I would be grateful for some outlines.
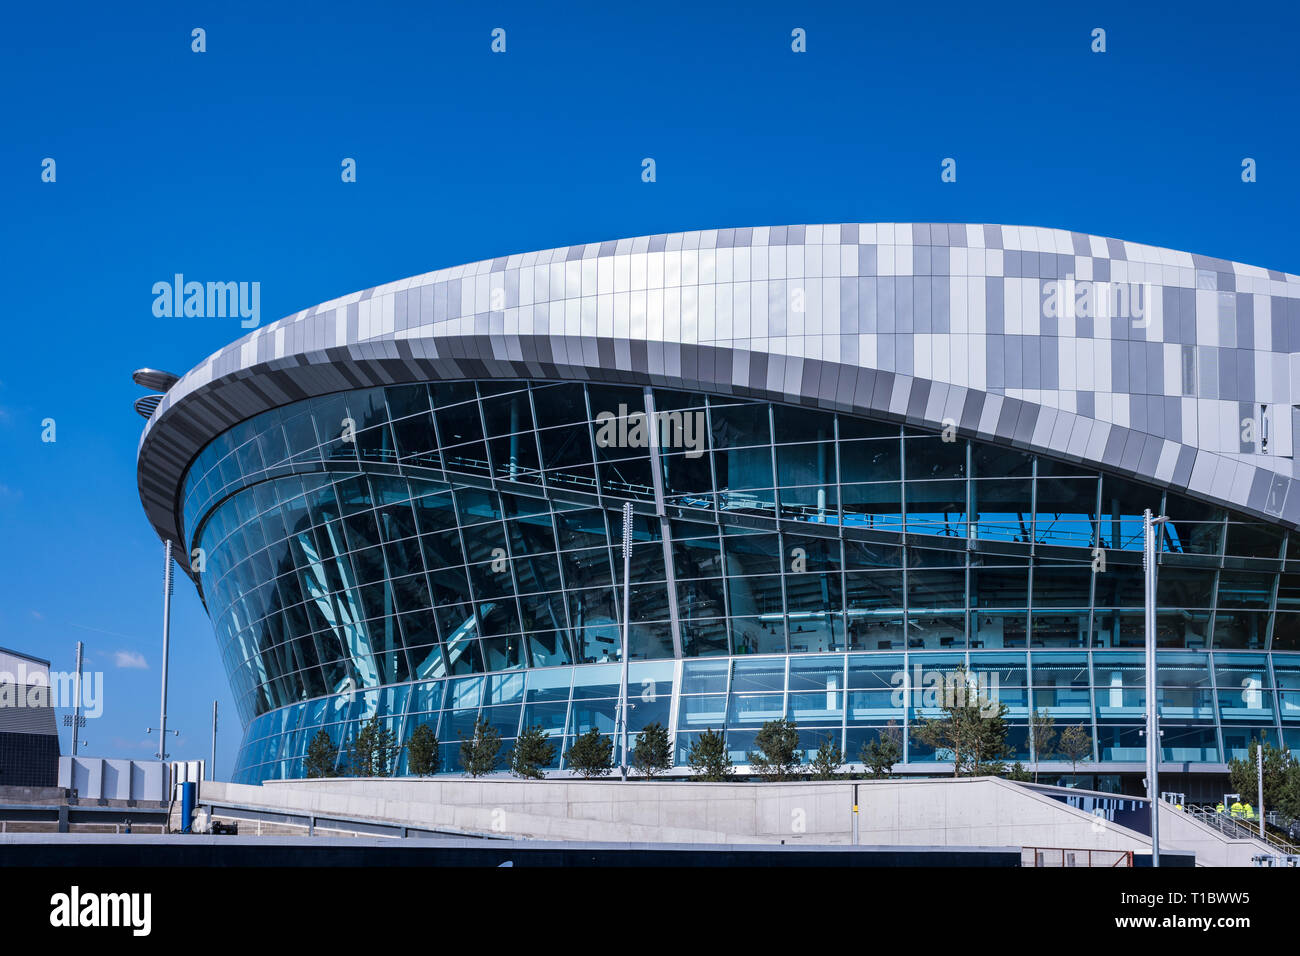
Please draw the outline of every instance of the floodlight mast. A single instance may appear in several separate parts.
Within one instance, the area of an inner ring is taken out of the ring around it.
[[[170,608],[173,585],[173,543],[169,539],[165,544],[164,590],[163,599],[163,630],[160,722],[160,743],[158,756],[160,760],[165,766],[168,756],[166,749],[169,651],[170,627]]]
[[[1159,762],[1161,753],[1158,720],[1156,645],[1156,563],[1157,551],[1156,526],[1169,520],[1166,516],[1154,517],[1150,509],[1145,509],[1143,517],[1144,529],[1143,555],[1144,577],[1144,619],[1146,718],[1147,795],[1149,804],[1152,847],[1152,867],[1159,867]]]
[[[630,560],[633,523],[633,511],[631,502],[625,502],[623,509],[623,525],[622,529],[624,569],[623,608],[623,620],[621,648],[620,704],[619,715],[620,776],[622,780],[627,780],[628,766],[627,746],[628,742],[628,665],[630,610]]]

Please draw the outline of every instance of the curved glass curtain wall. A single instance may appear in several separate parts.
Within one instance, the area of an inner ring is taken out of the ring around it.
[[[1157,596],[1165,759],[1216,763],[1243,750],[1251,736],[1300,744],[1300,629],[1300,538],[1268,524],[1084,467],[906,426],[781,404],[600,384],[483,381],[406,385],[341,393],[280,407],[230,429],[206,447],[185,475],[182,516],[189,547],[203,549],[201,586],[246,731],[235,778],[244,781],[297,775],[308,739],[322,726],[344,744],[362,720],[379,713],[403,741],[417,722],[435,724],[448,770],[456,767],[458,739],[481,713],[510,743],[521,725],[542,724],[564,746],[590,726],[612,732],[618,687],[622,585],[620,508],[635,502],[630,641],[633,730],[655,719],[675,729],[679,761],[701,730],[726,726],[734,758],[741,761],[762,721],[787,714],[798,722],[809,750],[830,734],[854,757],[862,742],[896,725],[911,765],[935,760],[906,730],[930,701],[899,691],[904,671],[916,685],[965,661],[1008,703],[1020,758],[1028,760],[1027,715],[1031,706],[1090,728],[1101,762],[1141,761],[1142,661],[1141,512],[1146,507],[1168,514]],[[637,439],[638,414],[655,414],[657,443]]]

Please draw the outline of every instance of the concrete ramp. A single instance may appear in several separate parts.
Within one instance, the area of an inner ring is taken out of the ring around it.
[[[1147,852],[1150,846],[1142,835],[1068,806],[1047,796],[997,778],[766,783],[649,782],[435,778],[431,779],[332,779],[271,782],[258,787],[204,781],[199,800],[217,809],[238,807],[329,820],[382,821],[451,834],[533,839],[638,842],[843,845],[853,842],[853,800],[859,799],[859,844],[902,846],[1023,846]],[[339,824],[325,822],[320,829],[344,830]]]

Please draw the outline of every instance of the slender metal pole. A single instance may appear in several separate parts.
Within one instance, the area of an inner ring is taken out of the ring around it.
[[[1144,553],[1143,557],[1145,594],[1144,599],[1145,620],[1144,624],[1145,636],[1147,771],[1147,795],[1149,801],[1153,867],[1159,867],[1159,794],[1158,771],[1160,752],[1157,713],[1156,646],[1155,608],[1156,592],[1155,540],[1153,516],[1149,508],[1144,513]]]
[[[630,561],[633,514],[631,502],[625,502],[623,510],[623,548],[624,570],[623,618],[621,657],[620,698],[621,739],[620,771],[621,779],[626,780],[628,767],[627,749],[628,737],[628,670],[630,607]]]
[[[1262,738],[1256,748],[1257,755],[1258,810],[1259,818],[1259,833],[1262,840],[1265,836],[1264,811],[1265,813],[1263,776],[1264,754],[1264,744]]]
[[[165,544],[164,591],[163,600],[163,639],[161,675],[160,743],[158,755],[160,761],[165,765],[168,755],[166,751],[166,737],[170,625],[170,607],[173,584],[173,572],[172,543],[169,539]]]
[[[218,717],[218,701],[213,700],[212,721],[211,761],[208,775],[210,779],[215,779],[217,743]]]
[[[72,726],[71,752],[74,759],[79,755],[79,728],[81,721],[82,681],[83,665],[83,642],[78,641],[76,647],[76,671],[74,683],[74,704]]]

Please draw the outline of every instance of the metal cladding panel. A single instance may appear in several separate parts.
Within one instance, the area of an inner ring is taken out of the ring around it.
[[[179,539],[177,496],[185,469],[205,444],[230,426],[270,408],[333,391],[410,381],[480,377],[581,380],[682,388],[836,409],[938,428],[953,420],[964,435],[1088,464],[1175,488],[1295,528],[1300,514],[1292,459],[1241,444],[1242,408],[1268,416],[1274,433],[1290,429],[1290,376],[1257,374],[1255,369],[1290,366],[1289,341],[1300,342],[1300,277],[1224,260],[1061,230],[997,225],[851,223],[708,230],[603,242],[504,257],[444,269],[340,297],[251,332],[201,363],[172,386],[147,424],[138,451],[138,484],[147,515],[161,538]],[[1185,367],[1177,377],[1165,372],[1164,345],[1179,347]],[[504,293],[505,309],[488,311],[495,290]]]

